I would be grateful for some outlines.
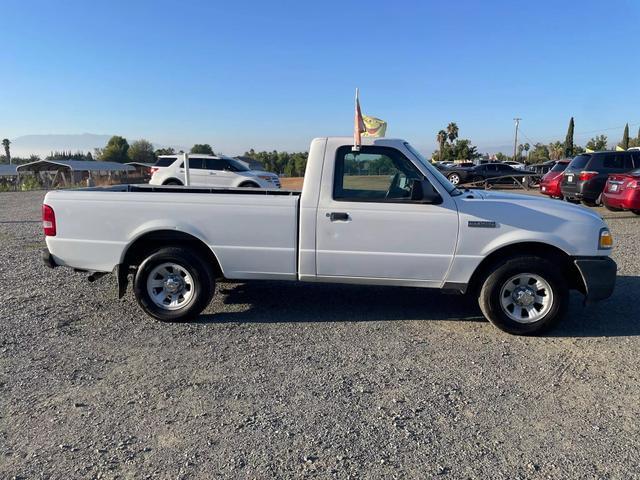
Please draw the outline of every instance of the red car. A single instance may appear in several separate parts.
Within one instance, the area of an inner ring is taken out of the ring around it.
[[[623,174],[610,174],[602,194],[602,201],[606,208],[613,211],[630,210],[636,215],[640,215],[640,168]]]
[[[570,162],[570,160],[559,160],[553,167],[553,168],[542,177],[540,184],[540,192],[553,198],[557,198],[562,199],[563,197],[560,187],[564,170],[565,170]]]

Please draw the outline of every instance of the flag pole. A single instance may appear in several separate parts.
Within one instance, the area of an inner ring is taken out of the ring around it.
[[[185,186],[190,186],[190,182],[189,163],[189,157],[187,153],[183,153],[184,168],[185,174]]]
[[[359,101],[359,89],[360,88],[356,87],[355,92],[355,100],[354,123],[354,144],[351,151],[359,151],[361,143],[361,130],[360,126],[362,121],[360,108]]]

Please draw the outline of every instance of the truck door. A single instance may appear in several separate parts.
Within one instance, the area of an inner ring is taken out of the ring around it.
[[[373,145],[361,147],[360,152],[354,152],[350,146],[339,147],[336,154],[332,186],[324,182],[317,214],[317,242],[316,260],[317,276],[329,279],[370,279],[391,284],[412,284],[438,287],[444,279],[451,263],[456,245],[458,229],[458,216],[455,201],[446,193],[439,204],[428,204],[411,198],[411,185],[414,180],[421,180],[425,177],[403,152],[393,147]]]

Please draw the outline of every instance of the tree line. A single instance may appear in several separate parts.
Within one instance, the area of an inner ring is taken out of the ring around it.
[[[291,177],[299,177],[304,175],[308,158],[308,152],[295,152],[291,153],[287,152],[274,150],[270,152],[264,151],[257,152],[253,149],[244,153],[243,157],[252,159],[258,161],[262,166],[264,170],[275,173],[279,175],[285,175]]]
[[[526,143],[517,145],[515,158],[500,152],[492,157],[499,161],[514,160],[533,164],[547,161],[573,157],[589,150],[594,151],[607,150],[608,138],[605,134],[594,136],[583,146],[575,144],[574,139],[575,122],[573,117],[571,117],[564,141],[556,141],[546,144],[538,142],[533,145]],[[432,161],[473,160],[484,156],[478,152],[476,147],[471,144],[470,140],[458,138],[459,128],[455,122],[450,122],[446,128],[439,131],[436,136],[438,148],[432,155]],[[640,147],[640,127],[636,137],[632,138],[629,135],[629,127],[628,122],[624,128],[622,140],[616,145],[625,150],[632,147]]]
[[[473,145],[469,139],[459,139],[459,128],[455,122],[450,122],[445,129],[440,130],[436,135],[436,139],[439,148],[432,156],[432,161],[474,160],[483,156],[478,152],[477,147]]]
[[[104,148],[97,148],[92,152],[55,151],[50,153],[45,160],[75,160],[98,161],[155,163],[158,156],[185,153],[181,150],[176,152],[174,148],[154,148],[152,143],[145,139],[134,140],[130,145],[126,138],[117,135],[111,137]],[[515,158],[500,152],[492,157],[499,161],[512,160],[539,163],[546,161],[572,157],[584,152],[588,149],[593,151],[606,150],[609,138],[605,135],[593,136],[583,147],[574,143],[574,117],[571,117],[564,141],[556,141],[546,144],[538,142],[533,145],[523,143],[518,145]],[[304,176],[309,152],[259,151],[250,148],[243,156],[261,163],[263,170],[287,176]],[[469,139],[459,138],[459,126],[454,122],[450,122],[447,127],[437,132],[436,139],[438,148],[432,155],[432,161],[474,160],[483,156]],[[36,154],[29,157],[12,157],[10,149],[11,141],[6,138],[1,141],[4,153],[0,158],[0,163],[12,163],[19,164],[41,160]],[[616,145],[625,150],[632,147],[640,147],[640,127],[636,137],[630,137],[628,123],[626,123],[621,141]],[[197,154],[216,154],[210,144],[193,144],[190,153]],[[379,165],[380,169],[384,170],[385,166]]]

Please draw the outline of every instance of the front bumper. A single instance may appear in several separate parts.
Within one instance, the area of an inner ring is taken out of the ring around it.
[[[617,269],[616,263],[609,257],[575,257],[574,263],[579,272],[585,287],[585,303],[591,303],[608,298],[612,295],[615,285]]]

